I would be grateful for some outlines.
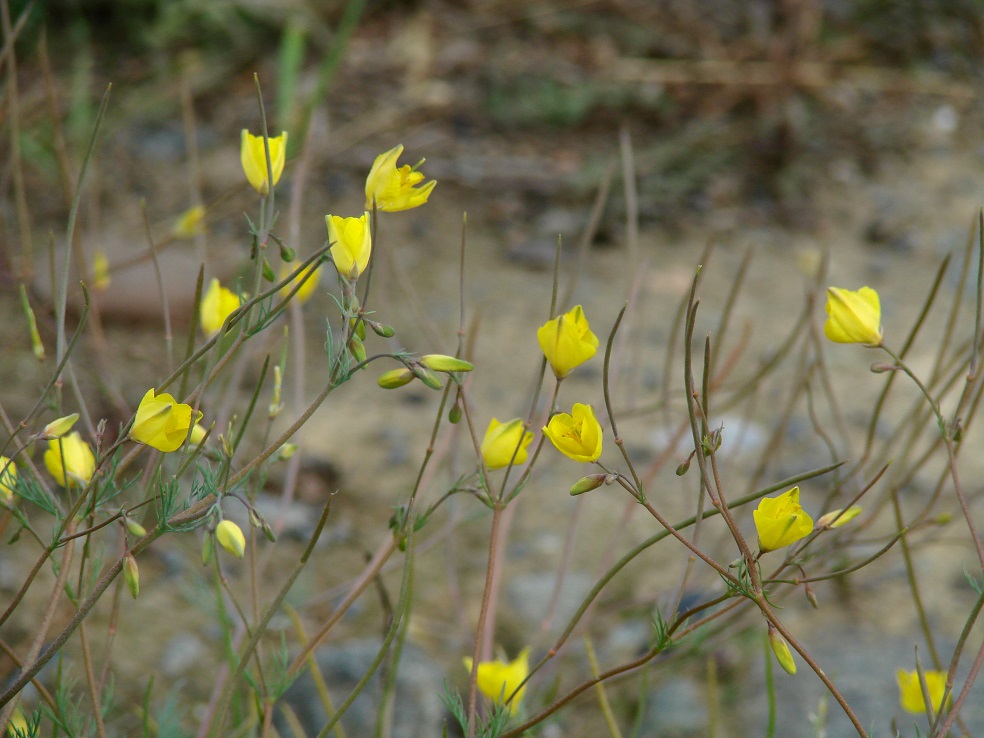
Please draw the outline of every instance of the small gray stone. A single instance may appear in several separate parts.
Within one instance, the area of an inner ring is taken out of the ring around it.
[[[404,646],[399,664],[393,705],[392,738],[415,738],[440,735],[446,715],[440,696],[443,691],[444,671],[416,646],[408,643]],[[382,642],[375,639],[360,639],[322,648],[317,655],[318,664],[336,709],[346,700],[378,654]],[[305,670],[283,697],[302,724],[307,735],[316,735],[329,720],[309,672]],[[374,735],[384,685],[378,670],[370,682],[345,713],[340,722],[349,736]],[[278,709],[275,719],[281,735],[291,735]]]

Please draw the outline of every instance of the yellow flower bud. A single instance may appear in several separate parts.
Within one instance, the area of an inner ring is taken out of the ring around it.
[[[825,309],[828,317],[824,327],[825,335],[832,341],[840,343],[859,343],[871,346],[878,346],[882,342],[880,301],[876,291],[866,286],[854,291],[833,287],[828,288]]]
[[[38,331],[36,317],[29,301],[25,285],[22,283],[19,287],[22,307],[28,322],[28,326],[32,344],[32,350],[36,359],[40,361],[44,359],[45,353],[44,346]]]
[[[47,424],[41,434],[41,438],[45,440],[61,437],[71,429],[79,418],[79,413],[73,413],[69,415],[59,418]]]
[[[216,529],[216,538],[219,544],[227,551],[238,558],[243,558],[245,550],[245,538],[243,533],[239,526],[230,520],[222,520],[218,525]]]
[[[423,174],[417,170],[423,160],[414,168],[407,165],[397,168],[396,163],[405,148],[401,144],[378,156],[375,160],[367,177],[365,190],[366,198],[365,208],[371,211],[374,201],[378,210],[389,212],[401,211],[417,207],[427,202],[430,194],[436,185],[436,181],[432,180],[419,187],[424,178]]]
[[[371,254],[372,240],[368,221],[369,213],[365,212],[359,217],[344,217],[332,215],[325,216],[329,242],[332,244],[330,252],[337,271],[342,278],[354,281],[364,272],[368,265]]]
[[[590,405],[574,403],[571,414],[558,413],[551,417],[543,431],[557,449],[573,460],[581,462],[595,462],[600,456],[602,451],[603,433]]]
[[[474,370],[474,365],[460,358],[438,354],[423,355],[420,360],[422,364],[435,371],[442,372],[468,372]]]
[[[556,377],[563,378],[575,368],[595,355],[599,344],[598,338],[592,333],[581,306],[577,305],[566,313],[547,322],[537,330],[538,342]]]
[[[264,195],[269,194],[270,188],[268,180],[268,172],[267,161],[263,136],[254,136],[243,128],[241,136],[241,164],[248,181],[259,194]],[[285,163],[287,140],[287,132],[282,132],[280,136],[268,138],[273,182],[274,186],[279,182]]]
[[[771,648],[780,666],[790,675],[795,675],[797,670],[795,662],[787,643],[775,628],[770,623],[768,636]]]
[[[578,480],[570,489],[570,496],[576,496],[594,490],[606,483],[608,475],[604,473],[599,473],[585,476]]]
[[[276,458],[279,460],[290,460],[296,452],[298,448],[297,444],[289,442],[285,442],[278,451]]]
[[[17,481],[17,468],[15,463],[5,456],[0,455],[0,499],[7,503],[13,502]]]
[[[188,239],[205,233],[205,224],[204,222],[205,210],[204,206],[198,205],[190,208],[178,216],[172,227],[172,235],[177,238],[182,239]]]
[[[196,413],[196,417],[192,420],[193,410],[190,405],[177,402],[174,397],[166,393],[155,395],[155,391],[152,387],[144,395],[137,409],[135,419],[129,435],[132,440],[152,447],[163,452],[172,452],[178,449],[188,437],[190,428],[202,418],[201,410]]]
[[[239,296],[231,291],[221,286],[218,279],[213,278],[210,283],[202,298],[200,308],[200,320],[202,328],[206,335],[210,337],[219,331],[227,317],[241,306],[241,300]]]
[[[314,293],[320,281],[320,262],[316,261],[303,270],[290,282],[285,285],[279,294],[285,299],[297,284],[304,280],[293,297],[302,304],[306,303]],[[279,275],[280,280],[284,279],[294,270],[285,263],[281,268]]]
[[[847,523],[859,515],[862,511],[861,506],[852,506],[845,510],[841,509],[834,510],[823,515],[815,522],[818,529],[827,527],[836,528],[841,526]]]
[[[496,704],[507,704],[511,714],[516,711],[525,693],[526,685],[520,686],[529,674],[529,658],[530,648],[526,647],[511,663],[499,660],[479,663],[477,669],[477,689]],[[470,674],[473,664],[471,657],[464,657],[463,664]]]
[[[386,372],[378,378],[377,384],[384,389],[393,389],[404,386],[414,380],[415,374],[405,367],[391,370]]]
[[[516,418],[501,424],[496,418],[492,418],[486,431],[480,449],[486,467],[491,470],[509,466],[511,462],[515,464],[522,464],[528,459],[528,448],[533,438],[533,433],[525,430],[522,418]]]
[[[139,571],[135,558],[131,553],[127,553],[124,558],[123,571],[126,582],[132,597],[136,599],[139,593]]]
[[[764,553],[784,547],[805,537],[813,531],[814,525],[812,520],[799,504],[799,487],[794,487],[776,498],[764,497],[752,513],[758,536],[760,552]]]
[[[924,714],[928,711],[918,671],[907,671],[903,669],[898,669],[896,675],[900,693],[900,706],[909,713],[918,714]],[[945,671],[929,670],[923,672],[928,695],[934,714],[939,713],[945,689],[947,675]],[[950,702],[950,695],[947,701],[947,708]]]
[[[89,445],[83,440],[76,430],[63,437],[49,440],[49,446],[43,457],[46,468],[59,485],[66,488],[70,487],[85,486],[90,480],[95,470],[95,458]]]

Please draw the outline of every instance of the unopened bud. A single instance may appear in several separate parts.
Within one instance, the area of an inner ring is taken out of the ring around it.
[[[819,604],[816,595],[814,591],[809,585],[810,584],[805,584],[805,594],[809,602],[814,609],[819,609]]]
[[[43,430],[41,435],[44,440],[59,438],[68,432],[74,425],[80,416],[77,412],[72,414],[59,418],[47,424]]]
[[[45,350],[37,326],[35,315],[30,305],[26,289],[24,284],[20,284],[20,290],[21,302],[28,324],[32,345],[32,350],[36,358],[40,361],[44,359],[45,355]]]
[[[245,537],[239,526],[230,520],[222,520],[218,525],[215,532],[216,538],[219,544],[227,551],[238,558],[243,558],[245,551]]]
[[[139,596],[139,570],[135,558],[131,553],[127,553],[124,558],[123,570],[125,579],[131,595],[135,599]]]
[[[295,251],[289,247],[284,244],[280,244],[280,255],[282,260],[286,263],[292,262],[295,258]]]
[[[456,402],[450,409],[448,414],[448,418],[449,422],[453,424],[457,424],[461,420],[462,416],[462,410],[460,406]]]
[[[136,521],[128,517],[125,517],[125,525],[128,532],[135,537],[140,538],[144,537],[146,534],[146,529]]]
[[[349,350],[354,359],[358,362],[362,362],[366,360],[367,356],[364,344],[357,334],[353,334],[348,343]]]
[[[373,321],[367,321],[374,332],[381,337],[388,338],[395,335],[395,329],[391,326]]]
[[[201,444],[205,439],[208,431],[200,424],[196,423],[192,428],[187,446],[193,449]]]
[[[277,539],[276,535],[272,527],[264,519],[262,526],[262,531],[267,539],[272,543],[276,543]]]
[[[769,640],[771,648],[779,664],[785,671],[791,675],[796,675],[797,668],[787,643],[773,626],[770,623],[769,632]]]
[[[691,456],[684,462],[677,467],[675,471],[676,475],[681,477],[685,475],[689,470],[691,463],[693,457]]]
[[[263,525],[263,520],[261,516],[256,512],[254,508],[248,508],[248,515],[250,523],[253,527],[262,529]]]
[[[883,362],[876,362],[870,365],[870,371],[873,373],[883,373],[896,371],[900,368],[896,365]]]
[[[266,257],[262,257],[262,277],[268,282],[272,283],[276,281],[276,275]]]
[[[281,403],[282,379],[282,373],[279,365],[274,365],[274,385],[272,398],[268,410],[268,416],[271,420],[277,417],[284,406]]]
[[[597,473],[581,477],[570,489],[570,495],[574,496],[582,494],[598,488],[606,483],[608,474],[602,473]]]
[[[366,337],[365,321],[359,318],[354,317],[349,320],[350,327],[356,336],[358,336],[360,340],[364,341]]]
[[[420,362],[429,369],[439,372],[468,372],[474,370],[474,365],[462,359],[452,356],[437,354],[432,354],[421,357]]]
[[[862,511],[861,506],[852,506],[845,510],[838,509],[825,514],[816,521],[816,528],[821,529],[826,527],[835,528],[842,526],[859,515]]]
[[[384,389],[393,389],[401,387],[413,381],[415,374],[410,370],[406,368],[400,368],[391,370],[386,372],[378,378],[377,384]]]
[[[280,448],[277,453],[277,460],[289,460],[296,452],[298,448],[297,444],[290,442],[285,442]]]
[[[412,370],[413,374],[423,382],[427,386],[436,390],[441,390],[443,387],[443,383],[436,373],[424,366],[420,365],[416,365]]]

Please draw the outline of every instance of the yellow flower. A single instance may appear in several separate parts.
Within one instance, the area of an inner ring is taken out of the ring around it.
[[[858,516],[862,511],[861,506],[852,506],[845,510],[841,509],[837,509],[827,513],[820,517],[816,522],[816,526],[818,529],[827,527],[834,528],[840,527]]]
[[[314,292],[320,280],[320,262],[315,262],[302,271],[290,282],[285,285],[281,291],[281,297],[286,298],[295,285],[303,279],[304,280],[294,296],[302,304],[306,303]],[[290,265],[284,264],[281,269],[280,274],[280,280],[285,279],[293,270]]]
[[[93,259],[93,284],[96,290],[101,292],[106,290],[109,286],[111,281],[110,274],[110,267],[108,259],[104,251],[100,250],[96,250]]]
[[[403,151],[402,144],[380,155],[375,159],[366,181],[366,210],[372,210],[374,200],[379,211],[395,212],[414,208],[426,203],[431,192],[437,183],[434,179],[420,187],[416,186],[425,178],[422,173],[407,165],[397,168],[396,163]]]
[[[805,537],[813,531],[814,524],[810,517],[799,504],[799,487],[794,487],[776,498],[764,497],[753,512],[753,516],[758,536],[760,551],[764,553],[784,547]]]
[[[917,714],[923,714],[927,712],[927,706],[923,694],[918,671],[907,671],[903,669],[898,669],[896,675],[900,693],[900,703],[903,709],[910,713]],[[934,714],[940,711],[947,675],[944,671],[929,670],[923,672],[929,697],[932,704]],[[947,707],[950,702],[950,696],[948,696]]]
[[[496,704],[502,704],[507,700],[510,713],[514,713],[522,700],[526,689],[525,685],[517,690],[520,684],[525,680],[529,673],[529,666],[528,662],[530,650],[527,646],[513,662],[506,662],[499,660],[487,662],[479,662],[477,670],[477,689]],[[470,657],[465,657],[463,661],[466,669],[471,672],[473,662]]]
[[[602,450],[602,429],[594,414],[591,405],[574,403],[571,414],[559,413],[550,418],[548,425],[542,429],[545,434],[559,451],[575,461],[584,462],[594,462],[600,457]]]
[[[44,462],[49,472],[61,487],[82,486],[88,484],[95,470],[95,459],[90,447],[81,437],[77,430],[63,437],[49,440],[49,446],[44,455]]]
[[[218,525],[216,529],[216,537],[220,545],[227,551],[238,558],[243,558],[245,550],[245,538],[243,532],[237,524],[229,520],[222,520]]]
[[[386,372],[378,378],[377,382],[379,386],[385,389],[395,389],[403,386],[411,382],[415,377],[414,373],[409,369],[404,367],[395,369]]]
[[[172,235],[177,238],[184,239],[188,239],[206,232],[204,220],[205,212],[204,206],[198,205],[190,208],[178,216],[172,227]]]
[[[581,306],[577,305],[568,312],[549,321],[538,329],[537,336],[541,348],[557,377],[562,379],[575,368],[589,359],[596,353],[600,340],[592,333]]]
[[[522,418],[517,418],[502,424],[494,417],[486,430],[480,449],[486,467],[491,470],[509,466],[510,462],[521,464],[527,460],[528,454],[527,449],[533,438],[533,432],[525,431]]]
[[[241,136],[241,163],[245,174],[249,182],[260,195],[268,195],[270,189],[267,177],[268,171],[263,137],[250,134],[247,129],[243,129]],[[282,132],[280,136],[268,138],[273,181],[274,186],[278,183],[284,169],[287,143],[287,132]]]
[[[325,216],[329,242],[333,243],[330,250],[333,261],[340,276],[347,279],[355,280],[368,267],[372,243],[368,221],[369,213],[365,211],[361,217],[345,217],[330,215]]]
[[[5,456],[0,455],[0,498],[5,502],[9,503],[13,500],[17,481],[17,469],[15,463]]]
[[[193,410],[190,405],[177,402],[174,397],[166,393],[155,395],[155,391],[152,387],[145,394],[139,404],[129,436],[134,441],[147,445],[164,452],[173,452],[183,445],[189,434],[189,429],[203,417],[200,411],[196,413],[196,418],[192,419]]]
[[[832,287],[828,288],[825,309],[828,317],[824,327],[825,335],[832,341],[840,343],[859,343],[871,346],[878,346],[882,343],[880,300],[875,290],[865,286],[856,291]]]
[[[218,279],[213,278],[210,283],[202,298],[200,309],[200,317],[202,329],[208,336],[212,336],[220,330],[226,318],[233,312],[241,306],[240,296],[221,286]]]
[[[29,735],[29,726],[27,720],[19,707],[13,710],[7,730],[7,736]]]

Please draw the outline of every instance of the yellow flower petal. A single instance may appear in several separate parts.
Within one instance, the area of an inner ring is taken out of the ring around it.
[[[210,283],[202,298],[200,309],[200,320],[203,331],[210,337],[219,331],[228,316],[240,307],[241,303],[240,296],[221,286],[218,279],[213,278]]]
[[[511,462],[515,464],[521,464],[526,462],[528,455],[528,448],[533,438],[533,433],[525,430],[522,418],[516,418],[502,424],[494,417],[490,422],[483,439],[480,449],[485,465],[488,469],[492,470],[509,466]]]
[[[0,499],[7,503],[11,503],[14,497],[17,480],[17,468],[15,463],[5,456],[0,455]]]
[[[577,305],[565,314],[548,321],[538,329],[537,336],[539,344],[553,371],[558,378],[563,378],[575,368],[595,355],[599,344],[598,338],[592,333],[581,306]]]
[[[923,714],[927,712],[927,706],[924,697],[918,672],[914,670],[910,672],[903,669],[898,669],[896,675],[900,693],[900,703],[903,709],[910,713],[917,714]],[[939,712],[946,683],[946,672],[933,670],[923,671],[929,698],[932,704],[934,714]],[[947,706],[949,706],[950,699],[948,695]]]

